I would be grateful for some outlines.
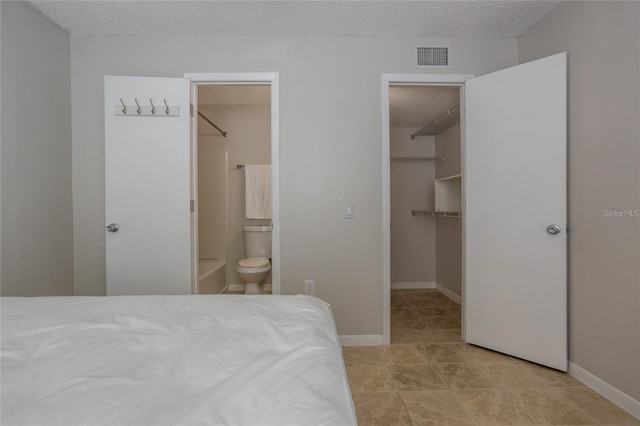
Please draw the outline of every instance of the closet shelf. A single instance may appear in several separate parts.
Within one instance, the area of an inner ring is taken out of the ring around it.
[[[435,211],[440,212],[460,212],[462,207],[461,198],[462,200],[461,181],[461,175],[456,175],[434,180],[434,185]]]
[[[428,123],[416,132],[410,136],[412,140],[419,136],[434,136],[439,134],[451,127],[460,121],[460,104],[457,103],[440,116]]]
[[[411,210],[412,215],[415,216],[423,216],[446,217],[461,217],[461,212],[439,211],[429,211],[415,210]]]
[[[444,156],[440,156],[442,157],[391,157],[391,162],[415,163],[420,162],[428,162],[432,161],[439,162],[446,162],[446,157]]]

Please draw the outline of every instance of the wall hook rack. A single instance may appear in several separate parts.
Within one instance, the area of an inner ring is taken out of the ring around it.
[[[166,99],[162,99],[165,105],[165,114],[160,113],[158,114],[152,99],[149,99],[149,105],[141,105],[137,98],[134,98],[135,105],[128,104],[120,97],[120,104],[114,107],[114,115],[119,116],[134,116],[138,117],[142,116],[155,117],[176,117],[180,116],[180,106],[168,106]]]

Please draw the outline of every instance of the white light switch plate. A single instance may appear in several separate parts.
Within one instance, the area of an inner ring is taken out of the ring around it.
[[[347,219],[353,219],[355,216],[355,211],[354,204],[352,203],[347,203],[349,204],[345,204],[344,213],[344,218]]]

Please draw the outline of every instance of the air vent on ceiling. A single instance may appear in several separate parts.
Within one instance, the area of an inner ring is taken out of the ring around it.
[[[416,67],[443,67],[448,68],[450,65],[449,47],[445,46],[438,46],[436,47],[417,47],[416,52]]]

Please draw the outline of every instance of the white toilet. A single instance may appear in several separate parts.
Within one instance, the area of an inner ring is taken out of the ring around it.
[[[271,257],[271,234],[272,228],[269,226],[244,226],[244,232],[245,252],[246,258],[239,261],[236,270],[240,278],[245,284],[245,294],[260,294],[264,293],[263,284],[271,269],[270,259]]]

